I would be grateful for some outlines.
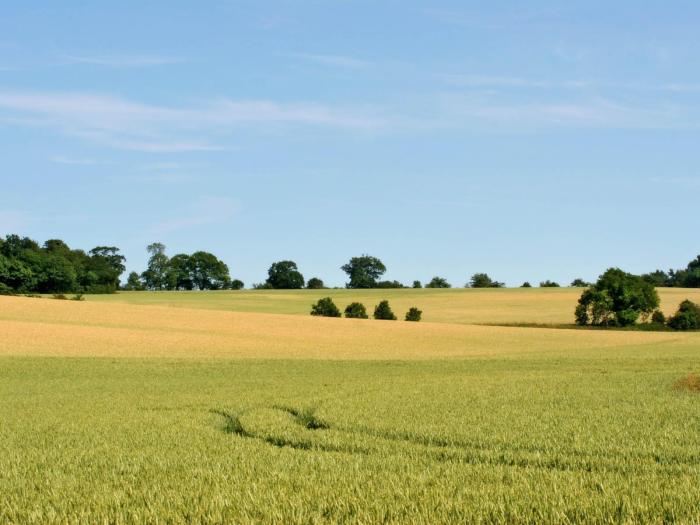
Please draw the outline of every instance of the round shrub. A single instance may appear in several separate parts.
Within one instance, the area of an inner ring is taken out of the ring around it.
[[[365,306],[361,303],[357,302],[353,302],[345,308],[345,317],[348,318],[364,319],[368,319],[368,315]]]
[[[315,316],[334,317],[341,317],[341,312],[330,297],[326,297],[319,300],[316,304],[312,305],[311,315]]]
[[[653,324],[664,325],[666,322],[666,317],[662,311],[660,310],[655,310],[652,315],[651,317],[651,321]]]
[[[678,310],[673,316],[668,319],[668,326],[675,330],[693,330],[700,329],[700,306],[687,299],[680,303]]]
[[[316,277],[313,277],[308,280],[307,285],[306,284],[307,289],[324,289],[325,287],[324,283],[321,279]]]
[[[390,306],[388,300],[383,300],[375,307],[374,314],[374,319],[381,320],[395,320],[397,319]]]
[[[415,307],[411,307],[408,311],[405,316],[405,320],[407,321],[418,322],[421,320],[422,315],[422,311]]]

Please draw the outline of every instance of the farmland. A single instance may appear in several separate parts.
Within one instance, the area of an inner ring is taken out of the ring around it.
[[[602,331],[484,326],[495,323],[569,323],[579,290],[411,290],[171,293],[124,293],[73,301],[0,296],[0,523],[148,523],[479,522],[630,523],[700,522],[698,393],[672,388],[677,380],[700,370],[700,333]],[[356,299],[370,306],[387,297],[398,314],[414,304],[425,311],[423,323],[311,318],[309,305],[321,295],[333,296],[341,307]],[[697,290],[659,290],[663,307],[669,314],[684,297],[699,301]]]

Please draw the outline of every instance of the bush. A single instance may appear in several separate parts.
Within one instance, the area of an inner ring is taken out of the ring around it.
[[[374,319],[379,320],[395,320],[397,319],[390,306],[388,300],[383,300],[375,307],[374,314]]]
[[[680,303],[678,310],[673,316],[668,319],[668,326],[675,330],[693,330],[700,329],[700,306],[687,299]]]
[[[62,300],[67,300],[67,299],[66,295],[62,294],[53,294],[53,299]]]
[[[10,295],[8,296],[16,295],[16,292],[10,287],[5,284],[0,282],[0,295]]]
[[[312,305],[311,315],[315,316],[334,317],[341,317],[341,312],[330,297],[326,297],[319,300],[316,304]]]
[[[422,285],[420,281],[418,280],[414,280],[413,283],[412,287],[415,289],[419,289],[422,288]]]
[[[266,282],[262,283],[254,283],[251,287],[255,290],[266,290],[273,289],[272,285]]]
[[[238,279],[235,279],[230,282],[229,287],[232,290],[240,290],[244,288],[244,282]]]
[[[422,311],[415,307],[411,307],[407,313],[406,312],[405,319],[406,321],[419,322],[421,319],[422,315]]]
[[[313,277],[308,280],[306,287],[308,289],[324,289],[325,287],[324,283],[321,279],[316,277]]]
[[[499,288],[504,286],[504,283],[492,280],[486,273],[476,273],[470,278],[470,282],[464,286],[466,287],[479,288]]]
[[[304,285],[304,276],[298,271],[297,264],[293,261],[286,260],[276,262],[272,264],[268,271],[268,280],[265,282],[275,289],[301,289]]]
[[[580,325],[615,326],[627,326],[635,324],[639,316],[646,317],[659,307],[659,297],[653,286],[640,277],[625,272],[616,268],[611,268],[601,275],[596,283],[582,293],[575,311],[576,323]]]
[[[521,286],[521,288],[530,288],[533,286],[527,281],[525,281]]]
[[[652,315],[651,320],[652,324],[664,325],[666,322],[666,317],[662,311],[660,310],[655,310]]]
[[[81,293],[77,293],[79,294],[75,294],[72,298],[71,296],[71,300],[78,301],[84,301],[85,299],[83,294]]]
[[[394,280],[392,281],[382,281],[376,282],[374,287],[377,288],[405,288],[405,286],[401,283],[398,281]]]
[[[591,283],[589,283],[580,278],[576,278],[571,282],[570,286],[573,287],[587,287],[591,286]]]
[[[549,280],[545,280],[547,281],[540,282],[539,286],[542,287],[560,287],[560,285],[556,282]]]
[[[368,319],[368,315],[365,306],[361,303],[357,302],[353,302],[345,308],[345,317],[348,318],[364,319]]]
[[[441,277],[436,276],[432,278],[430,282],[426,284],[426,288],[451,288],[450,282],[449,284],[446,279]]]

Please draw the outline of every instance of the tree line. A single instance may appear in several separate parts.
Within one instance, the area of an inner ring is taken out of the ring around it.
[[[42,245],[27,237],[10,234],[0,240],[0,293],[112,293],[118,290],[237,290],[245,287],[241,280],[231,278],[229,267],[211,252],[197,251],[191,254],[179,253],[170,257],[166,253],[166,245],[156,242],[147,246],[149,257],[146,269],[142,273],[130,272],[124,285],[120,284],[120,277],[125,270],[125,258],[115,246],[98,246],[86,252],[79,249],[71,249],[64,241],[57,239],[48,240]],[[410,287],[396,280],[382,280],[387,268],[378,257],[364,254],[352,258],[340,268],[348,277],[345,287],[355,289],[382,288],[452,288],[451,284],[443,277],[435,276],[424,284],[415,279]],[[271,263],[266,281],[251,285],[255,289],[323,289],[327,287],[320,277],[305,278],[294,261],[283,260]],[[640,279],[656,287],[700,287],[700,255],[683,269],[666,271],[658,270],[642,275]],[[473,274],[463,286],[469,288],[500,288],[506,285],[483,272]],[[591,283],[578,278],[569,285],[573,287],[590,287]],[[560,287],[557,282],[546,280],[539,283],[539,287]],[[531,287],[530,282],[524,282],[521,287]]]
[[[27,237],[10,234],[0,240],[0,293],[111,293],[118,289],[120,276],[125,270],[125,257],[119,253],[119,249],[113,246],[98,246],[86,252],[79,249],[72,249],[62,240],[54,239],[48,240],[42,245]]]

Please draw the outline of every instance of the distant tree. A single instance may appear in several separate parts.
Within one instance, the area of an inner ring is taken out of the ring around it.
[[[336,317],[341,317],[341,312],[330,297],[320,299],[316,304],[312,305],[311,314],[313,316]]]
[[[589,283],[580,278],[576,278],[571,282],[570,286],[573,287],[587,287],[591,286],[591,283]]]
[[[635,324],[638,318],[650,315],[659,306],[659,297],[653,286],[640,277],[625,272],[617,268],[611,268],[601,275],[596,283],[582,293],[575,311],[576,322],[580,325],[619,326],[627,326]]]
[[[444,278],[436,276],[431,279],[431,281],[425,285],[426,288],[451,288],[451,284]]]
[[[273,289],[271,285],[266,282],[262,282],[264,283],[253,283],[252,288],[252,289],[257,290],[266,290]]]
[[[169,259],[165,254],[166,245],[159,243],[153,243],[147,246],[147,251],[150,255],[147,268],[141,275],[143,281],[146,287],[151,290],[161,290],[167,288],[167,281],[166,276],[169,264]]]
[[[521,288],[530,288],[532,287],[530,283],[527,281],[525,281],[521,286]]]
[[[193,279],[194,263],[190,255],[184,254],[177,254],[170,258],[166,268],[164,286],[169,290],[193,290],[195,286]]]
[[[542,287],[560,287],[560,285],[556,282],[549,280],[544,281],[540,282],[539,286]]]
[[[700,306],[686,299],[680,303],[678,310],[673,316],[668,319],[668,326],[675,330],[695,330],[700,329]]]
[[[422,316],[422,311],[415,307],[411,307],[405,316],[405,320],[408,321],[414,322],[418,322],[421,320]]]
[[[308,280],[306,287],[308,289],[324,289],[325,287],[324,283],[321,279],[316,277],[313,277]]]
[[[386,272],[386,268],[380,259],[365,254],[359,257],[354,257],[346,264],[340,268],[349,276],[349,282],[345,284],[347,288],[371,288],[375,287],[378,279]]]
[[[244,288],[244,282],[238,279],[233,279],[230,283],[229,289],[233,290],[240,290]]]
[[[357,302],[353,302],[345,308],[345,317],[347,318],[368,319],[368,317],[365,306],[361,303]]]
[[[686,274],[683,280],[682,284],[684,287],[695,288],[700,287],[700,254],[696,258],[689,263],[686,269]]]
[[[383,300],[375,307],[374,314],[374,319],[381,320],[395,320],[397,319],[390,306],[388,300]]]
[[[375,283],[374,288],[386,288],[390,289],[405,288],[405,286],[400,282],[395,280],[391,281],[386,280],[384,281],[379,281]]]
[[[190,272],[190,277],[195,287],[200,290],[216,290],[228,288],[230,281],[229,270],[227,265],[211,253],[202,251],[198,251],[189,256]]]
[[[108,293],[113,292],[119,288],[119,277],[125,270],[125,257],[119,253],[119,248],[112,246],[99,246],[92,249],[89,253],[90,257],[87,263],[89,271],[95,275],[95,282],[90,286],[88,291],[99,293]]]
[[[662,270],[657,270],[650,273],[644,274],[641,276],[643,280],[656,287],[662,287],[673,286],[673,281],[670,275]]]
[[[476,273],[470,278],[470,282],[465,287],[480,288],[499,288],[504,286],[504,283],[492,280],[486,273]]]
[[[274,289],[299,289],[304,287],[304,277],[298,270],[296,263],[293,261],[286,260],[273,263],[268,270],[268,278],[266,282]]]
[[[124,290],[129,291],[137,291],[144,290],[144,286],[142,282],[138,273],[132,271],[128,276],[126,284],[123,287]]]
[[[417,289],[423,288],[422,287],[422,285],[420,281],[418,280],[414,280],[413,283],[412,288]]]

